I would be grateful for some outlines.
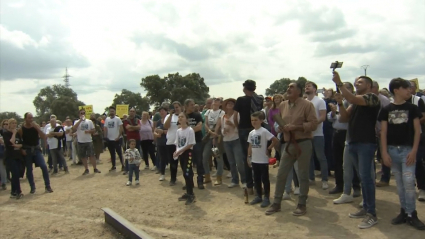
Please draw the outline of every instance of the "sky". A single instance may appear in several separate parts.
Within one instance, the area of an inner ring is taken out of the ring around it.
[[[364,74],[361,65],[368,65],[367,75],[379,82],[381,87],[387,87],[391,78],[400,77],[407,79],[418,78],[421,89],[425,87],[425,0],[380,0],[274,1],[192,1],[92,0],[88,1],[74,0],[1,0],[0,8],[0,112],[12,111],[22,115],[26,112],[36,112],[32,101],[43,87],[64,83],[62,77],[67,66],[70,77],[71,88],[78,94],[78,99],[94,107],[94,112],[101,113],[105,107],[111,105],[114,95],[125,89],[146,94],[140,83],[143,77],[156,74],[162,77],[170,73],[178,72],[182,75],[194,72],[199,73],[210,88],[210,96],[235,98],[242,95],[242,84],[247,78],[257,81],[257,93],[262,94],[276,80],[283,78],[297,79],[301,75],[323,87],[332,87],[330,63],[334,61],[344,61],[343,67],[339,71],[343,81],[353,81],[355,77]]]

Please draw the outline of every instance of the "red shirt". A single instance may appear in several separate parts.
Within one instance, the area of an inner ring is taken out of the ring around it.
[[[138,130],[132,131],[128,131],[126,128],[126,126],[130,124],[134,126],[139,125],[140,122],[141,121],[135,118],[134,119],[126,118],[128,119],[123,121],[123,126],[127,136],[127,140],[132,139],[136,140],[140,140],[140,135]],[[129,122],[131,119],[131,124]]]

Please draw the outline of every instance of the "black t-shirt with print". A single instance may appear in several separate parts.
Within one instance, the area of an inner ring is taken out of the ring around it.
[[[253,128],[251,122],[251,97],[247,96],[241,96],[243,97],[238,97],[236,102],[234,106],[234,110],[238,112],[239,112],[240,118],[238,126],[239,129],[251,129]]]
[[[347,142],[352,143],[376,143],[375,127],[379,110],[380,110],[380,102],[379,97],[372,93],[362,95],[366,102],[366,106],[356,105],[353,104],[348,124],[347,138]]]
[[[396,105],[392,103],[383,108],[380,113],[378,119],[380,121],[388,121],[387,136],[387,144],[389,145],[398,146],[402,145],[413,146],[414,138],[414,127],[413,120],[416,118],[421,118],[422,115],[417,106],[408,102],[401,105]]]
[[[196,112],[191,112],[193,113],[187,114],[189,118],[188,117],[189,125],[189,126],[194,127],[200,122],[203,122],[201,114]],[[202,142],[202,131],[198,131],[196,132],[195,133],[195,137],[196,143],[201,142]]]

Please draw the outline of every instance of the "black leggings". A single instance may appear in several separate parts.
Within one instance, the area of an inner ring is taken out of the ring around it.
[[[152,163],[155,167],[156,166],[156,162],[155,147],[153,144],[153,140],[142,140],[141,143],[142,152],[144,161],[145,161],[146,166],[149,166],[148,153],[151,158]]]
[[[178,160],[174,160],[173,158],[173,154],[176,150],[176,146],[174,145],[166,145],[166,157],[170,165],[170,169],[171,177],[170,182],[176,182],[177,171],[178,167]]]
[[[161,175],[164,175],[165,173],[165,169],[168,161],[167,150],[166,145],[157,145],[157,155],[159,159],[159,168]]]
[[[185,181],[187,194],[189,195],[193,195],[193,191],[194,185],[193,177],[194,175],[192,165],[192,150],[186,150],[183,154],[179,156],[181,167]]]
[[[269,169],[269,164],[264,164],[252,163],[252,168],[254,175],[254,184],[258,197],[262,197],[262,183],[264,186],[264,194],[267,199],[270,195],[270,190]]]

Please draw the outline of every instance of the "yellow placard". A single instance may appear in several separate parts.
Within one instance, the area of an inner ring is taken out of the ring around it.
[[[415,83],[416,87],[416,92],[419,92],[420,87],[419,86],[418,78],[414,78],[416,79],[409,80],[414,83]]]
[[[84,109],[85,111],[85,116],[86,118],[90,118],[90,116],[93,112],[93,105],[86,105],[84,106],[79,106],[79,110]]]
[[[121,118],[124,116],[122,115],[128,115],[129,109],[129,105],[116,105],[116,115]]]

